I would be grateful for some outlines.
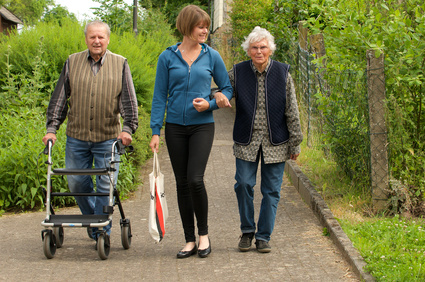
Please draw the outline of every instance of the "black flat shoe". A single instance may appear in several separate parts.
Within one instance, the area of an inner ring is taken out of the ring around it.
[[[209,244],[208,248],[204,249],[200,250],[202,249],[198,249],[198,256],[202,258],[206,258],[211,252],[211,243],[209,238]]]
[[[196,245],[196,243],[194,247],[192,250],[188,251],[179,251],[177,255],[177,258],[187,258],[195,254],[196,254],[196,253],[198,249]]]

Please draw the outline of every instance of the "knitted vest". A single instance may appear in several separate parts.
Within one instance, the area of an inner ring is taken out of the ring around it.
[[[251,141],[258,98],[257,91],[257,77],[251,66],[250,61],[245,61],[234,66],[234,78],[235,92],[236,114],[233,135],[234,142],[243,145],[248,145]],[[269,138],[272,145],[279,145],[289,141],[289,133],[287,125],[285,113],[286,99],[286,81],[290,66],[276,61],[272,60],[266,75],[265,82],[265,97],[266,111],[269,133]]]
[[[99,142],[109,140],[117,137],[121,130],[119,111],[119,96],[122,90],[122,75],[125,58],[107,51],[106,57],[102,66],[96,75],[94,75],[87,57],[87,51],[73,54],[69,56],[69,78],[71,93],[69,100],[70,109],[68,115],[68,120],[66,134],[71,137],[84,141]]]

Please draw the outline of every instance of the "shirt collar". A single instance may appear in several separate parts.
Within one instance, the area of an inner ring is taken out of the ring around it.
[[[108,52],[108,50],[106,51],[99,61],[96,62],[92,57],[90,54],[90,52],[91,51],[87,50],[87,59],[89,60],[93,60],[94,63],[96,63],[100,61],[100,64],[103,65],[106,55]]]
[[[264,71],[264,73],[267,73],[270,66],[271,60],[269,56],[268,60],[267,65]],[[254,72],[256,72],[260,73],[253,63],[251,59],[251,66]]]

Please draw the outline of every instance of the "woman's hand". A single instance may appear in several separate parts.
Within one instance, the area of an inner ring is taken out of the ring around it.
[[[291,154],[290,157],[290,159],[296,161],[294,160],[298,160],[297,159],[299,155],[300,154]]]
[[[151,139],[151,141],[149,145],[153,153],[154,152],[158,152],[159,150],[159,135],[153,135]]]
[[[195,98],[193,101],[193,105],[194,107],[198,112],[202,112],[209,109],[209,102],[202,98]]]
[[[221,108],[232,107],[227,97],[221,92],[217,92],[214,94],[214,98],[216,101],[216,103],[220,109]]]

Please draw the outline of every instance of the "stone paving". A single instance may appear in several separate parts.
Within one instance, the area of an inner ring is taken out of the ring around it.
[[[148,231],[149,187],[148,175],[152,169],[151,159],[142,169],[141,178],[142,183],[133,198],[123,201],[124,211],[130,220],[133,235],[131,248],[127,250],[122,249],[118,220],[119,213],[114,214],[114,224],[111,237],[111,250],[107,260],[101,260],[94,249],[94,241],[88,239],[85,228],[65,228],[65,238],[63,247],[57,250],[54,259],[48,259],[44,256],[41,235],[41,222],[44,218],[44,212],[37,212],[14,215],[3,215],[0,219],[1,240],[0,245],[0,281],[91,281],[95,280],[122,281],[295,281],[361,281],[343,255],[328,236],[323,236],[323,226],[312,210],[303,200],[286,175],[282,187],[282,198],[279,204],[275,228],[271,241],[272,252],[267,254],[258,253],[254,247],[248,252],[242,253],[237,250],[240,233],[236,197],[233,189],[235,168],[235,161],[232,152],[232,130],[234,115],[233,109],[223,109],[215,111],[216,127],[215,139],[205,176],[205,181],[209,198],[209,224],[212,252],[208,258],[202,259],[196,256],[185,259],[176,259],[176,254],[184,244],[184,238],[176,200],[175,182],[165,144],[161,146],[159,157],[161,169],[165,176],[166,189],[169,212],[165,237],[162,242],[156,244],[150,236]],[[255,194],[256,216],[258,216],[261,196],[257,189]],[[56,213],[79,213],[78,207],[62,209]]]

